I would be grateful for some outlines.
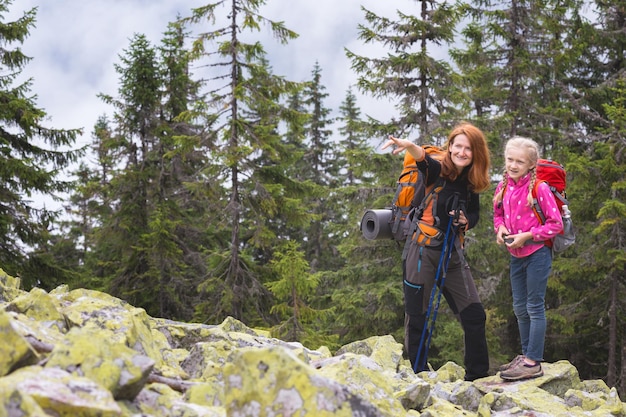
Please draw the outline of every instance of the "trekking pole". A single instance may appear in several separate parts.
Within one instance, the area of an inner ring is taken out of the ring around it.
[[[414,367],[414,373],[423,370],[427,362],[427,357],[438,310],[444,285],[448,267],[452,252],[450,249],[454,243],[456,236],[456,231],[452,229],[452,222],[457,221],[460,214],[458,207],[458,193],[455,193],[452,206],[454,210],[454,217],[449,219],[446,231],[441,254],[439,260],[433,287],[432,289],[426,314]],[[433,301],[436,297],[435,307],[433,311]],[[425,350],[422,356],[422,349]]]
[[[445,279],[447,275],[447,271],[452,252],[451,248],[454,242],[455,234],[453,233],[451,237],[452,241],[448,245],[448,250],[445,263],[442,272],[439,285],[440,288],[437,297],[437,299],[431,322],[432,322],[428,335],[428,339],[425,346],[424,356],[425,360],[427,357],[434,327],[436,320],[439,307]]]

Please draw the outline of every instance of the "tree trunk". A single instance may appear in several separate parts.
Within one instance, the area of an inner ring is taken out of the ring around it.
[[[626,339],[622,341],[622,370],[620,374],[621,383],[618,389],[620,399],[621,398],[626,398]]]
[[[617,280],[613,273],[610,278],[610,301],[608,313],[609,319],[609,338],[607,372],[607,385],[611,387],[615,386],[617,380],[616,377],[616,369],[617,371],[616,362],[617,340],[616,294],[617,290]]]

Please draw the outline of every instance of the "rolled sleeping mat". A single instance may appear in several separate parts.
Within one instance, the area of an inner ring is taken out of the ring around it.
[[[390,221],[391,221],[392,211],[391,209],[376,209],[374,210],[367,210],[364,214],[361,220],[360,229],[364,237],[369,240],[384,239],[393,239]]]

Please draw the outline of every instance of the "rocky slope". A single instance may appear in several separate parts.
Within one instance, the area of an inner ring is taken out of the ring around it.
[[[0,417],[177,416],[183,417],[264,416],[280,417],[371,416],[626,416],[626,404],[620,401],[616,392],[600,380],[581,381],[575,368],[566,361],[545,364],[543,377],[523,382],[505,383],[496,375],[472,382],[463,382],[464,370],[454,363],[448,363],[436,371],[414,374],[408,362],[402,358],[402,347],[390,336],[374,337],[347,345],[334,353],[325,348],[310,350],[297,343],[287,343],[270,337],[265,332],[249,328],[232,318],[218,325],[209,325],[174,322],[148,316],[145,311],[101,292],[60,287],[49,293],[37,288],[29,292],[20,291],[18,280],[0,271],[0,328],[2,336],[0,347]]]

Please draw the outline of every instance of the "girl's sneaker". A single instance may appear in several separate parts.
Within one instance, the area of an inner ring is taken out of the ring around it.
[[[518,355],[510,362],[500,366],[498,369],[498,371],[502,372],[507,370],[514,366],[520,361],[524,359],[524,356],[522,355]]]
[[[543,375],[543,371],[540,362],[536,362],[536,365],[531,365],[524,363],[526,362],[522,360],[507,370],[500,373],[500,377],[505,380],[510,381],[514,381],[519,380],[539,377]]]

